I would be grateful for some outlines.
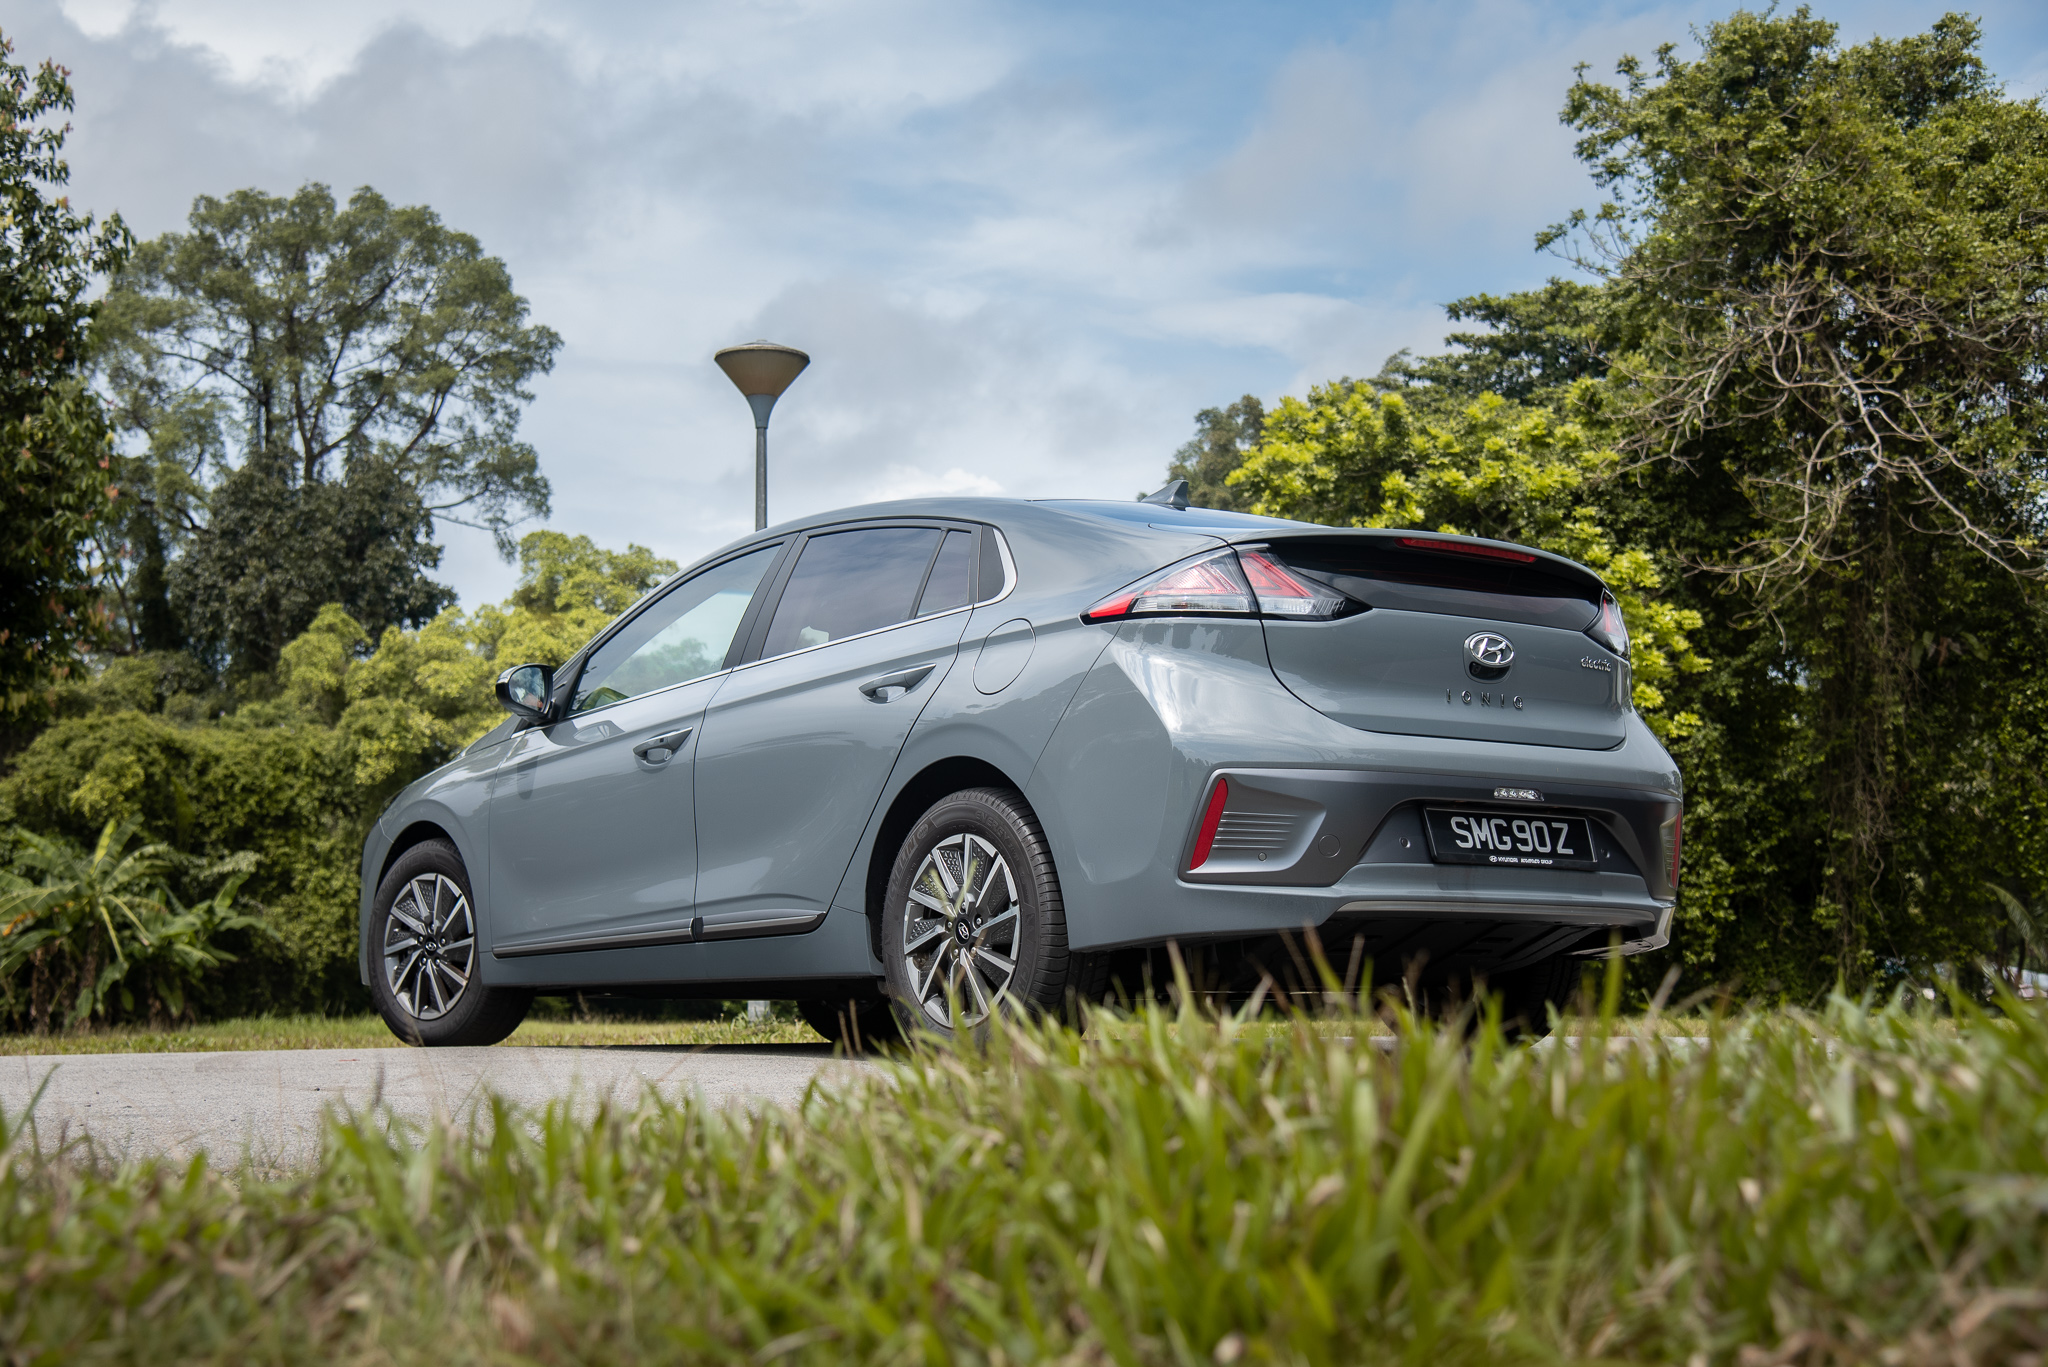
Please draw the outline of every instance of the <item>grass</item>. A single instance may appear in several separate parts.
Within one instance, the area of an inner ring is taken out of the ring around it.
[[[1362,1048],[1329,1022],[1273,1031],[1156,1010],[1081,1037],[1048,1025],[1005,1029],[983,1051],[920,1051],[875,1075],[813,1090],[799,1113],[644,1101],[597,1114],[489,1108],[459,1123],[411,1131],[373,1115],[333,1118],[318,1169],[287,1181],[211,1174],[204,1165],[112,1164],[82,1146],[42,1153],[16,1116],[0,1139],[0,1340],[10,1361],[459,1362],[1306,1363],[2033,1363],[2048,1349],[2048,1015],[2012,1002],[2004,1019],[1956,1002],[1959,1026],[1920,1010],[1837,1001],[1823,1009],[1710,1020],[1705,1047],[1523,1048],[1399,1019],[1399,1049]],[[1596,1047],[1613,1021],[1574,1025]]]
[[[209,1052],[247,1050],[406,1048],[378,1016],[345,1017],[298,1016],[247,1018],[161,1030],[120,1026],[68,1033],[0,1035],[0,1056],[105,1053]],[[761,1022],[737,1019],[666,1021],[599,1019],[528,1019],[503,1044],[511,1046],[615,1046],[824,1043],[819,1036],[799,1020],[779,1018]]]

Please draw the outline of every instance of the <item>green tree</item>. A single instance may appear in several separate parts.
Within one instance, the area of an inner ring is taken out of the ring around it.
[[[34,73],[12,60],[13,45],[0,34],[0,480],[0,719],[33,722],[54,702],[53,683],[66,675],[99,632],[91,612],[95,596],[81,550],[123,493],[110,469],[110,432],[102,407],[81,381],[81,366],[97,312],[89,297],[95,277],[118,267],[129,238],[117,216],[102,224],[73,211],[58,190],[70,175],[61,154],[68,127],[51,121],[74,106],[66,71],[46,61]]]
[[[677,565],[636,544],[619,553],[598,547],[586,536],[571,537],[555,531],[535,531],[520,541],[521,580],[507,604],[480,608],[470,628],[471,638],[486,659],[512,664],[529,662],[560,665],[609,621],[637,601],[644,593],[676,572]]]
[[[1404,351],[1389,360],[1377,381],[1384,386],[1407,386],[1461,404],[1490,393],[1519,403],[1553,401],[1577,381],[1605,376],[1610,357],[1628,334],[1607,290],[1584,282],[1553,278],[1540,289],[1504,295],[1479,294],[1454,300],[1444,307],[1450,321],[1480,323],[1486,330],[1453,332],[1444,339],[1457,351],[1417,358]]]
[[[107,297],[108,343],[101,353],[103,381],[134,441],[129,458],[151,525],[130,524],[118,595],[138,644],[160,644],[149,624],[181,623],[204,654],[240,675],[266,671],[325,602],[339,602],[372,630],[429,620],[451,597],[426,576],[439,563],[433,528],[441,520],[490,530],[509,559],[518,520],[547,512],[548,486],[517,426],[532,377],[550,370],[560,337],[533,323],[503,264],[425,207],[396,207],[366,187],[339,207],[325,185],[309,184],[287,199],[251,190],[195,200],[188,228],[138,246]]]
[[[1266,416],[1261,400],[1248,394],[1224,408],[1205,408],[1196,414],[1196,434],[1176,452],[1168,467],[1167,480],[1186,479],[1190,485],[1190,505],[1229,511],[1246,511],[1250,505],[1243,495],[1228,483],[1228,477],[1241,466],[1247,454],[1256,446],[1262,434]]]
[[[1619,86],[1578,78],[1564,112],[1608,201],[1543,234],[1591,272],[1636,331],[1609,363],[1623,461],[1636,468],[1638,525],[1683,554],[1707,591],[1726,590],[1712,651],[1740,689],[1705,710],[1734,727],[1750,712],[1773,718],[1771,736],[1698,756],[1715,792],[1748,813],[1708,842],[1722,858],[1738,859],[1744,830],[1777,856],[1780,892],[1737,895],[1724,919],[1746,946],[1722,961],[1761,977],[1797,965],[1808,989],[1839,973],[1856,983],[1910,966],[1975,958],[2005,918],[1980,880],[2036,858],[2015,817],[2040,774],[2016,772],[1994,736],[2039,732],[2038,714],[2021,715],[2037,667],[2023,645],[2044,630],[2042,528],[2048,464],[2048,110],[2004,95],[1978,59],[1975,23],[1952,15],[1912,38],[1838,47],[1834,28],[1802,8],[1786,16],[1739,13],[1707,29],[1697,59],[1660,48],[1653,66],[1625,59]],[[1796,857],[1782,844],[1789,830],[1809,847]]]
[[[1635,703],[1660,734],[1683,735],[1701,724],[1695,712],[1667,707],[1666,689],[1674,679],[1709,668],[1689,638],[1703,623],[1697,610],[1673,605],[1660,594],[1665,575],[1650,552],[1617,544],[1600,501],[1621,460],[1572,410],[1594,402],[1590,385],[1571,391],[1566,413],[1512,405],[1492,394],[1434,421],[1420,419],[1400,393],[1380,394],[1368,383],[1345,381],[1314,388],[1307,401],[1285,396],[1266,420],[1264,436],[1229,482],[1254,512],[1334,525],[1416,528],[1521,542],[1561,554],[1596,568],[1614,591],[1630,627]]]

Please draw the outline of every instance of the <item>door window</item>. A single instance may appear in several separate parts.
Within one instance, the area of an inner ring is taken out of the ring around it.
[[[875,630],[908,619],[939,544],[939,528],[863,528],[809,538],[777,605],[762,652],[766,658]]]
[[[572,709],[580,713],[719,671],[754,592],[778,550],[772,545],[717,565],[680,584],[645,609],[592,655],[579,679]]]

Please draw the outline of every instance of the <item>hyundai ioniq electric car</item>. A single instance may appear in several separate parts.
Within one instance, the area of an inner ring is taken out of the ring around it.
[[[1221,966],[1270,963],[1258,950],[1309,934],[1333,963],[1488,982],[1535,1015],[1574,984],[1586,957],[1663,947],[1679,878],[1682,793],[1678,768],[1632,707],[1627,631],[1616,601],[1591,569],[1530,547],[1430,532],[1344,529],[1188,507],[1182,485],[1140,503],[934,498],[857,507],[749,535],[664,582],[560,666],[514,665],[498,680],[504,722],[392,801],[365,842],[360,971],[398,1035],[425,1044],[488,1044],[513,1030],[536,993],[791,999],[826,1033],[975,1029],[997,1011],[1048,1008],[1103,992],[1108,972],[1172,945]]]

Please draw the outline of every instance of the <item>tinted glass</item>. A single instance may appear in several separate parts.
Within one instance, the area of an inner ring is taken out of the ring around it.
[[[762,651],[765,658],[882,628],[908,618],[941,534],[937,528],[872,528],[817,536],[808,540],[781,596]]]
[[[1006,576],[996,532],[989,528],[983,532],[980,560],[981,577],[979,584],[980,602],[1000,596],[1006,585]]]
[[[917,612],[921,616],[966,605],[970,599],[973,536],[970,532],[956,530],[948,532],[926,583]]]
[[[1404,546],[1389,538],[1349,538],[1341,540],[1277,539],[1270,548],[1291,569],[1372,607],[1517,621],[1579,631],[1591,626],[1599,613],[1599,582],[1544,561],[1521,562]]]
[[[644,610],[596,652],[578,680],[574,711],[585,711],[720,671],[741,619],[760,580],[772,563],[776,547],[768,547],[718,565],[675,587]]]

